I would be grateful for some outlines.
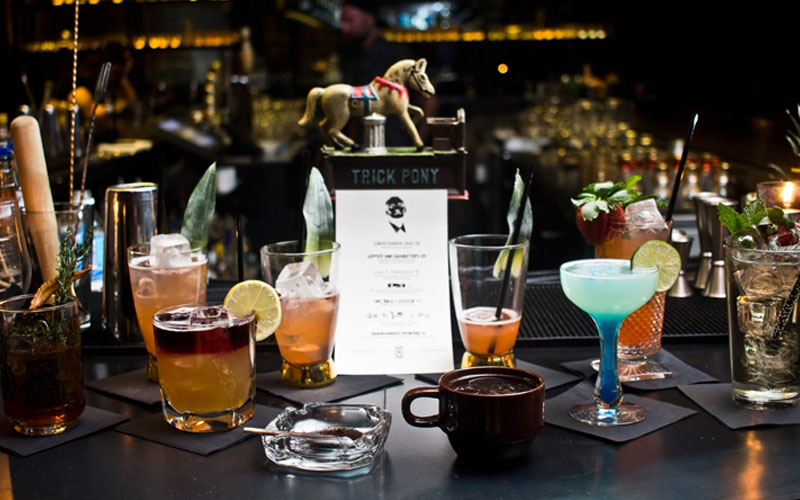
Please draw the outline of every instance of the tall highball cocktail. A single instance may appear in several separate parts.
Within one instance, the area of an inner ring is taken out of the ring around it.
[[[598,328],[601,351],[599,371],[594,392],[594,403],[574,406],[569,413],[575,419],[594,426],[610,426],[631,424],[644,420],[647,414],[645,409],[636,405],[622,403],[622,391],[617,370],[617,338],[621,324],[627,316],[650,300],[655,292],[659,279],[658,267],[631,268],[631,261],[616,259],[589,259],[567,262],[560,267],[561,286],[568,299],[592,317]]]
[[[633,381],[663,378],[671,376],[671,372],[651,358],[660,351],[666,298],[666,291],[656,293],[646,304],[632,313],[623,321],[618,338],[619,373],[622,381]],[[637,223],[635,217],[628,217],[625,223],[610,241],[595,246],[595,258],[630,259],[637,248],[644,242],[654,240],[669,242],[672,224],[664,222],[660,215],[654,216],[652,221]],[[637,204],[632,204],[628,208],[635,208]]]
[[[729,207],[719,207],[721,221],[734,233],[725,240],[724,247],[728,307],[732,397],[734,401],[749,408],[764,410],[794,407],[800,404],[800,318],[797,313],[800,300],[800,227],[779,208],[765,208],[760,199],[745,208],[741,217]]]
[[[467,235],[454,238],[449,243],[451,276],[454,305],[460,333],[466,350],[462,359],[461,367],[493,365],[515,367],[515,359],[513,351],[522,317],[529,245],[527,239],[515,245],[507,244],[508,235]],[[497,311],[507,267],[505,262],[509,255],[512,260],[508,285],[498,318]]]
[[[204,249],[190,249],[189,241],[179,234],[155,235],[149,243],[131,246],[128,250],[128,264],[136,314],[148,354],[147,373],[148,379],[158,383],[158,374],[153,326],[153,316],[159,310],[176,305],[202,302],[206,300],[207,260]]]
[[[320,251],[300,251],[296,240],[265,245],[261,250],[261,262],[264,279],[275,288],[280,295],[282,318],[275,334],[282,359],[281,380],[284,384],[297,387],[315,387],[330,384],[335,380],[336,374],[331,356],[333,350],[339,299],[338,276],[340,244],[333,242],[320,242]]]

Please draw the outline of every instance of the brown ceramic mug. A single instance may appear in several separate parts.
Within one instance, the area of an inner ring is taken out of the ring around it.
[[[526,454],[535,437],[544,425],[545,384],[540,376],[532,372],[515,368],[486,366],[461,369],[446,373],[440,378],[438,387],[420,387],[409,390],[404,396],[402,402],[402,413],[407,423],[419,427],[439,427],[447,434],[453,448],[461,458],[487,460],[516,458]],[[427,398],[439,399],[439,412],[435,415],[419,417],[411,411],[411,404],[416,398]]]

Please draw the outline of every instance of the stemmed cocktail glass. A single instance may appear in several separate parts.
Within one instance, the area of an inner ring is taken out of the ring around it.
[[[577,420],[594,426],[610,426],[631,424],[644,420],[647,414],[645,409],[633,404],[622,404],[622,391],[617,370],[617,339],[622,322],[630,314],[649,301],[656,291],[659,275],[657,267],[631,269],[631,260],[613,259],[590,259],[567,262],[560,267],[561,286],[569,300],[592,317],[598,329],[601,349],[600,366],[594,392],[594,403],[578,405],[570,409],[570,415]]]

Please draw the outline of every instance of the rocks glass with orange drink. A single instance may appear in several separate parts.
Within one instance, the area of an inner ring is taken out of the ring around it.
[[[264,279],[275,288],[280,295],[282,318],[275,335],[282,359],[281,380],[286,385],[303,388],[323,386],[334,382],[336,375],[331,355],[333,350],[339,299],[338,276],[338,262],[340,246],[337,242],[320,242],[318,251],[305,251],[305,244],[298,245],[296,240],[265,245],[261,250],[261,262]]]
[[[149,243],[131,246],[128,250],[128,264],[136,314],[148,355],[147,372],[148,379],[158,383],[158,370],[156,360],[156,346],[154,338],[153,317],[157,311],[174,305],[204,302],[206,298],[207,260],[203,249],[190,249],[189,241],[179,234],[154,235]]]
[[[627,382],[671,377],[672,372],[650,358],[660,351],[666,296],[666,292],[657,292],[646,304],[629,315],[623,322],[619,333],[618,346],[618,369],[621,381]],[[673,221],[665,222],[658,211],[654,200],[647,200],[628,205],[625,210],[625,223],[612,228],[610,240],[595,246],[595,258],[630,259],[635,251],[642,243],[652,240],[669,241]]]
[[[251,313],[236,317],[226,306],[219,304],[185,304],[160,310],[153,315],[163,413],[167,422],[177,429],[189,432],[209,432],[222,431],[239,426],[251,418],[255,410],[255,315]]]
[[[515,359],[513,351],[521,321],[524,301],[525,277],[527,271],[529,246],[527,239],[515,245],[507,244],[508,235],[468,235],[455,238],[449,241],[450,267],[454,305],[460,333],[466,350],[460,367],[492,365],[515,367]],[[509,254],[513,260],[506,292],[498,314],[498,307]]]

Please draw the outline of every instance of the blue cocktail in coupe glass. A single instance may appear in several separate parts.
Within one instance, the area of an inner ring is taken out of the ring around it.
[[[600,367],[594,392],[594,402],[575,406],[569,410],[570,415],[577,420],[594,426],[611,426],[632,424],[644,420],[647,414],[645,409],[632,404],[622,404],[622,391],[617,370],[617,342],[620,326],[626,317],[650,300],[656,289],[659,275],[658,268],[631,269],[631,261],[618,259],[589,259],[567,262],[560,267],[560,276],[562,288],[568,299],[592,317],[598,328],[601,350]]]

